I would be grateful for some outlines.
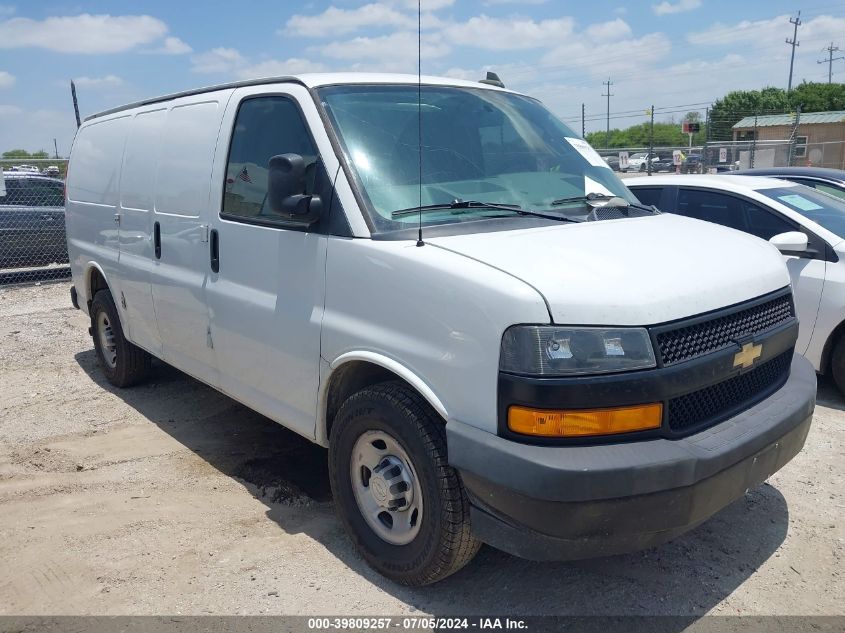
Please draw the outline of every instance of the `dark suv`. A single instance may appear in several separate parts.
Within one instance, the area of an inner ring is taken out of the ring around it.
[[[3,172],[4,187],[0,187],[0,194],[5,190],[5,194],[0,196],[0,268],[18,268],[68,262],[65,231],[64,194],[64,182],[58,179],[22,172]]]

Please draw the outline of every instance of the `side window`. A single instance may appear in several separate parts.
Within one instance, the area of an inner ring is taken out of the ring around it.
[[[43,181],[35,179],[28,179],[27,186],[26,196],[29,200],[28,204],[32,206],[59,207],[64,206],[64,193],[62,184],[49,181]]]
[[[305,194],[313,194],[316,172],[317,152],[296,104],[289,98],[281,96],[250,98],[241,103],[236,119],[228,157],[222,214],[257,219],[272,219],[282,217],[272,211],[267,203],[268,166],[270,158],[279,154],[294,153],[303,156],[306,166],[306,183]]]
[[[0,198],[0,205],[21,205],[26,204],[20,184],[21,179],[6,177],[5,183],[6,195]]]
[[[749,202],[742,201],[746,218],[747,228],[747,232],[766,240],[781,233],[798,230],[786,220],[775,213],[762,208]]]
[[[682,215],[693,218],[711,222],[743,231],[747,230],[745,225],[739,200],[731,196],[715,192],[681,188],[678,194],[677,212]]]
[[[813,180],[808,180],[797,178],[793,178],[792,181],[805,185],[827,194],[837,197],[841,199],[845,199],[845,190],[840,189],[832,185]]]
[[[652,205],[659,208],[662,195],[663,189],[658,187],[650,188],[645,188],[635,187],[633,191],[638,200],[645,205]]]
[[[816,183],[815,188],[819,191],[829,195],[834,196],[840,199],[845,199],[845,190],[841,189],[834,186],[823,183]]]

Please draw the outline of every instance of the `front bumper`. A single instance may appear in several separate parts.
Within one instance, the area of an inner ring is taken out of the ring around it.
[[[473,531],[482,541],[515,555],[536,560],[565,560],[617,554],[658,545],[696,526],[775,473],[802,449],[810,425],[815,404],[816,380],[812,366],[804,357],[794,356],[788,381],[769,397],[737,415],[700,432],[677,440],[666,438],[589,446],[540,446],[517,443],[453,420],[446,425],[450,464],[460,471],[470,499]]]

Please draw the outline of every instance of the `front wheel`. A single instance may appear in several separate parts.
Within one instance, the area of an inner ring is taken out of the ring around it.
[[[473,558],[480,545],[470,532],[468,500],[458,473],[448,465],[444,423],[423,399],[403,382],[386,382],[367,388],[351,396],[342,406],[336,417],[331,435],[329,457],[331,485],[337,512],[346,530],[369,564],[386,577],[403,584],[417,586],[436,582],[459,570]]]
[[[830,360],[830,368],[832,377],[841,394],[845,394],[845,335],[840,335],[833,348]]]

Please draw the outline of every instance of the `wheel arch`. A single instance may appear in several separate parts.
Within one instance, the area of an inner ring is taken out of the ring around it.
[[[330,363],[328,376],[321,386],[318,405],[318,416],[315,440],[319,445],[328,446],[333,420],[343,402],[352,394],[368,386],[382,382],[398,379],[406,383],[424,398],[429,404],[444,420],[448,420],[448,413],[442,402],[428,384],[415,373],[397,361],[374,352],[361,351],[343,354]]]
[[[831,355],[836,344],[840,337],[845,335],[845,320],[843,320],[837,325],[836,325],[828,336],[823,347],[819,365],[819,372],[822,374],[828,374],[830,370]]]
[[[84,299],[84,303],[90,314],[90,305],[96,292],[103,289],[109,289],[110,285],[104,272],[101,266],[95,262],[90,262],[87,267],[84,275],[85,285],[84,290],[85,294]]]

